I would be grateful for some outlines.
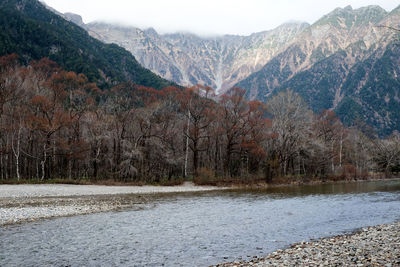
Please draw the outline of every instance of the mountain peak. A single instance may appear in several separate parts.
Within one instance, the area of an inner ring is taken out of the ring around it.
[[[394,14],[400,14],[400,5],[398,6],[391,11],[390,13],[391,15]]]
[[[343,8],[337,8],[332,11],[313,24],[314,26],[318,26],[327,25],[332,26],[336,28],[346,28],[349,30],[355,26],[365,25],[366,26],[370,24],[370,23],[374,24],[382,20],[387,14],[386,10],[376,5],[372,5],[355,9],[353,9],[350,5]]]
[[[80,15],[69,12],[66,13],[65,14],[64,12],[63,17],[66,19],[78,25],[79,26],[83,26],[85,25],[81,16]]]
[[[327,16],[329,17],[332,16],[341,16],[346,13],[354,11],[353,10],[353,9],[351,5],[349,5],[343,8],[339,7],[335,8],[335,9],[323,17]]]
[[[348,11],[352,11],[353,9],[351,5],[349,5],[345,7],[344,10]]]
[[[158,34],[156,30],[152,27],[150,27],[144,30],[144,31],[147,35],[152,36],[158,36]]]

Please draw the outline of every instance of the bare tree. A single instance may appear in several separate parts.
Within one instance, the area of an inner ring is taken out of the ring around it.
[[[377,164],[380,170],[384,172],[386,177],[391,177],[391,168],[392,168],[399,164],[400,158],[400,134],[394,134],[389,137],[385,139],[376,139],[372,141],[373,145],[372,148],[372,152],[374,160]]]
[[[272,130],[276,134],[275,145],[275,152],[279,157],[282,173],[284,176],[288,174],[289,163],[299,154],[302,144],[308,137],[312,119],[312,113],[299,95],[290,90],[287,90],[279,93],[271,98],[267,103],[268,108],[273,117]]]

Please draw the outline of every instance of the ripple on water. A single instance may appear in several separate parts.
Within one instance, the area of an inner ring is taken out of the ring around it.
[[[381,183],[353,185],[351,190],[342,185],[338,186],[315,187],[283,189],[283,193],[271,192],[267,190],[189,194],[161,197],[149,208],[138,210],[129,210],[56,219],[22,225],[0,228],[0,266],[66,266],[99,265],[106,266],[131,265],[204,266],[256,255],[260,256],[298,241],[338,234],[364,226],[391,222],[400,218],[400,193],[399,183]]]

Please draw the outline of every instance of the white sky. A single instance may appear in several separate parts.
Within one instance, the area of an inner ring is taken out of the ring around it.
[[[202,35],[229,34],[236,34],[245,35],[274,28],[287,21],[304,21],[312,23],[337,7],[343,7],[350,5],[354,8],[370,5],[379,5],[389,12],[400,4],[395,0],[264,0],[110,0],[43,0],[50,6],[63,13],[72,12],[81,15],[85,23],[96,21],[102,21],[134,26],[144,29],[151,26],[161,33],[168,33],[181,31],[190,32]]]

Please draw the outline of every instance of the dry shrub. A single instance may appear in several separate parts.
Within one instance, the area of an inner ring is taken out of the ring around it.
[[[349,180],[356,179],[357,177],[357,169],[354,165],[350,164],[347,164],[343,166],[342,172],[342,176],[344,180]]]
[[[265,184],[265,178],[261,176],[246,176],[240,177],[238,176],[232,177],[216,176],[214,171],[207,168],[200,168],[196,177],[194,177],[193,182],[197,185],[201,185],[224,186],[253,186]]]
[[[197,175],[193,178],[193,182],[198,185],[217,185],[218,181],[216,180],[215,173],[214,171],[209,169],[205,167],[201,167],[197,172]]]
[[[185,182],[184,181],[183,177],[174,177],[172,178],[167,178],[161,179],[159,183],[156,185],[165,186],[172,186],[181,185]]]

